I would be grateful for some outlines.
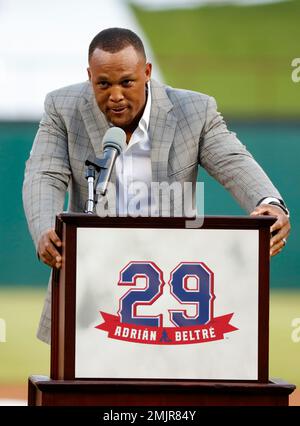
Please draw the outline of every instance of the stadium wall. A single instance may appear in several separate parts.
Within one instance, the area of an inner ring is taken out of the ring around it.
[[[30,235],[28,231],[22,203],[22,185],[24,173],[25,162],[28,157],[38,125],[36,122],[0,122],[0,162],[2,212],[0,216],[1,243],[0,254],[0,286],[8,286],[23,285],[40,286],[46,284],[49,276],[49,268],[38,261]],[[299,142],[300,122],[242,121],[230,121],[228,124],[231,130],[236,132],[239,138],[262,166],[284,197],[291,211],[292,232],[286,248],[283,253],[271,260],[271,288],[295,288],[299,286],[300,276],[299,260],[300,256],[300,248],[297,242],[297,236],[300,232],[300,223],[299,219],[300,209],[299,189],[300,175],[299,161],[300,155],[300,146]],[[205,215],[241,215],[246,214],[237,204],[226,190],[209,176],[201,168],[198,179],[205,182]]]

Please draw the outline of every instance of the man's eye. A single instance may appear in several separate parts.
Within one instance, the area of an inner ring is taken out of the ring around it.
[[[108,86],[108,82],[106,81],[101,81],[97,83],[100,88],[107,88]]]
[[[129,80],[124,80],[122,83],[123,86],[125,87],[129,87],[133,84],[133,80],[131,80],[127,79]]]

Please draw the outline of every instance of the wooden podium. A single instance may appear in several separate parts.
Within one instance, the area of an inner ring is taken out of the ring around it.
[[[52,287],[51,377],[33,376],[29,377],[28,404],[34,406],[141,406],[288,405],[288,397],[296,387],[279,379],[270,380],[268,372],[269,284],[269,251],[270,227],[275,219],[271,217],[205,217],[201,228],[192,228],[184,218],[104,218],[83,214],[62,214],[57,217],[56,230],[63,243],[62,253],[63,261],[61,270],[53,272]]]

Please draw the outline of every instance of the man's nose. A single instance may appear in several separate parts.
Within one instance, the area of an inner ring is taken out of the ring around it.
[[[122,92],[122,88],[118,86],[113,86],[111,87],[110,96],[110,100],[115,103],[117,103],[123,100],[124,97]]]

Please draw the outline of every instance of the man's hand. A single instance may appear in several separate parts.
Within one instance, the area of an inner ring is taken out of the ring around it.
[[[38,243],[38,254],[40,259],[46,264],[57,269],[61,268],[62,260],[61,254],[56,249],[62,245],[61,241],[55,232],[53,228],[49,230],[44,232],[41,237]]]
[[[276,222],[272,225],[271,229],[271,233],[275,232],[272,237],[270,241],[270,256],[273,256],[279,253],[286,244],[286,240],[290,232],[291,228],[289,218],[280,207],[270,204],[261,204],[255,208],[255,209],[251,214],[251,216],[265,215],[269,215],[274,216],[277,218]]]

